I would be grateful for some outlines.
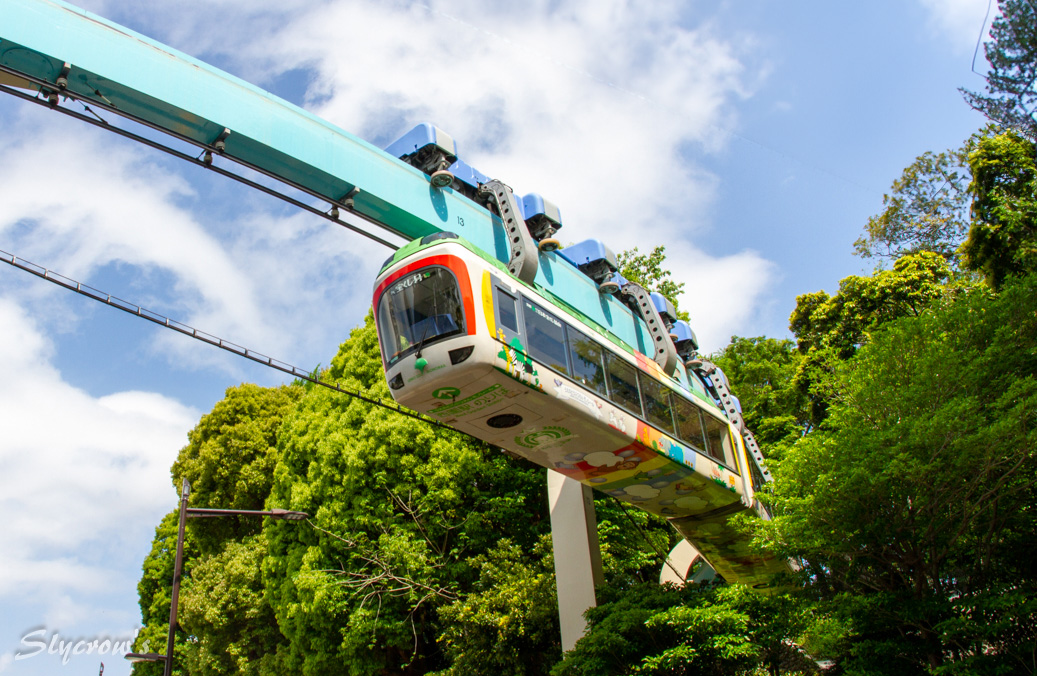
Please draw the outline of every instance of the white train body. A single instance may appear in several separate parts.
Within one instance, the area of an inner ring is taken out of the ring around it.
[[[727,524],[734,514],[755,509],[750,465],[741,436],[707,397],[664,374],[654,362],[547,297],[547,291],[519,282],[499,262],[480,255],[462,239],[448,238],[403,248],[382,271],[375,284],[374,309],[387,379],[395,401],[475,437],[660,516],[667,517],[725,579],[765,588],[785,564],[752,554],[747,539]]]

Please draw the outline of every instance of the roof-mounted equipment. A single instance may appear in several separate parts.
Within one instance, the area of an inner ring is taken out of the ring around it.
[[[538,249],[545,252],[557,250],[560,246],[560,242],[552,236],[562,227],[560,211],[556,205],[535,193],[530,193],[522,198],[522,207],[525,220],[531,235],[538,243]]]
[[[669,333],[677,319],[677,314],[673,303],[667,298],[660,293],[651,291],[650,296],[653,305],[665,324]]]
[[[510,249],[509,272],[528,284],[533,284],[539,265],[539,261],[536,253],[537,249],[523,216],[521,208],[510,187],[495,179],[480,187],[479,195],[488,207],[493,207],[502,220]]]
[[[452,137],[433,125],[426,123],[421,123],[384,149],[390,154],[417,168],[429,176],[433,186],[441,188],[451,185],[454,181],[454,175],[449,169],[457,160],[457,146]]]
[[[697,337],[687,321],[681,320],[676,320],[670,330],[670,336],[673,341],[678,354],[685,363],[692,359],[696,353],[699,346],[697,341]]]
[[[584,274],[595,282],[602,293],[614,294],[619,290],[619,284],[612,278],[617,275],[618,265],[615,255],[608,247],[598,240],[590,239],[567,247],[559,251],[560,255],[570,262]]]

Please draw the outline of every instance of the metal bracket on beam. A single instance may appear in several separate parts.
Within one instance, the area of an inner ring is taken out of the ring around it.
[[[224,128],[217,138],[214,141],[211,145],[212,149],[219,153],[223,153],[226,148],[226,139],[230,136],[231,132],[229,128]]]
[[[653,359],[667,375],[672,375],[678,363],[679,359],[677,352],[665,323],[652,301],[649,292],[639,285],[633,282],[628,281],[621,289],[621,293],[633,300],[635,306],[648,327],[653,343]]]
[[[341,198],[338,201],[342,206],[348,209],[354,209],[355,197],[361,192],[360,188],[355,186]]]
[[[225,150],[226,146],[225,142],[231,133],[231,132],[228,128],[224,128],[222,132],[218,136],[206,149],[203,154],[202,159],[203,163],[207,166],[211,166],[213,161],[213,151],[222,154]]]
[[[67,88],[68,84],[68,80],[67,79],[71,68],[71,64],[65,61],[61,70],[55,82],[59,89],[63,90]]]
[[[67,78],[71,68],[71,63],[64,62],[61,70],[55,81],[54,85],[58,89],[53,89],[41,85],[40,92],[46,96],[49,104],[52,108],[56,108],[59,101],[59,93],[67,88],[68,82]]]
[[[509,272],[528,284],[532,285],[539,267],[538,250],[522,216],[522,211],[518,204],[510,187],[498,180],[494,179],[479,187],[479,195],[488,203],[495,207],[503,222],[510,249]]]

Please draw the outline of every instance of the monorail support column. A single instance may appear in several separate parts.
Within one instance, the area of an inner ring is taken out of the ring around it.
[[[713,568],[702,557],[699,551],[689,541],[681,539],[671,551],[662,567],[659,580],[660,584],[669,583],[682,588],[687,583],[698,584],[715,578],[716,574]],[[696,562],[702,562],[695,574],[689,578],[693,567]]]
[[[586,631],[586,621],[583,616],[586,610],[596,606],[595,587],[604,582],[592,492],[590,488],[555,471],[547,470],[547,476],[556,581],[563,653],[571,650]]]

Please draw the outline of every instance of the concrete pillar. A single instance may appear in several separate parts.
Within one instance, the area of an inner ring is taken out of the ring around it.
[[[562,644],[563,651],[570,651],[586,631],[586,622],[583,615],[587,609],[596,606],[595,586],[604,582],[591,488],[552,470],[547,470],[548,491]]]

